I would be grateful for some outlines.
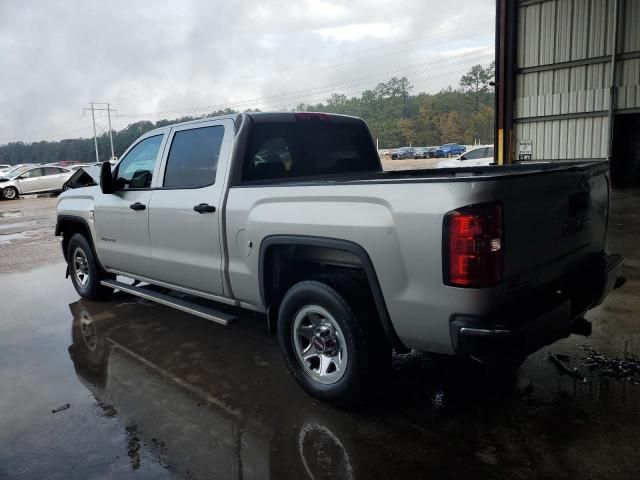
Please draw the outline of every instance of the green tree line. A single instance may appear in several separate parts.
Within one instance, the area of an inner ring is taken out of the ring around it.
[[[454,142],[466,144],[479,143],[493,143],[494,115],[494,93],[489,83],[494,77],[494,63],[485,67],[476,64],[462,77],[458,88],[449,87],[436,93],[413,93],[414,87],[406,77],[394,77],[378,84],[375,88],[362,92],[359,97],[349,97],[341,93],[334,93],[324,102],[316,104],[298,104],[295,110],[348,114],[363,118],[368,124],[374,136],[378,140],[380,148],[391,148],[408,145],[418,146],[437,145]],[[93,138],[77,138],[58,141],[40,141],[31,143],[15,142],[0,146],[0,164],[34,163],[49,163],[65,161],[94,162],[95,158]],[[120,156],[133,141],[141,135],[155,128],[193,119],[237,112],[229,108],[198,117],[184,117],[172,120],[164,119],[156,122],[139,121],[113,133],[115,155]],[[108,132],[98,136],[98,149],[101,162],[110,158],[110,149]]]

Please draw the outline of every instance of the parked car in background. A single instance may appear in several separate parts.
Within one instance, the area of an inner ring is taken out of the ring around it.
[[[0,174],[0,180],[4,178],[11,178],[16,175],[20,172],[25,170],[31,166],[27,165],[15,165],[6,170],[3,170]]]
[[[11,165],[5,164],[0,164],[0,174],[1,174],[5,171],[11,168]]]
[[[93,164],[80,164],[74,165],[67,168],[71,171],[74,172],[80,169],[80,168],[84,168],[96,165],[95,163]]]
[[[437,147],[436,152],[436,157],[448,157],[446,158],[452,157],[463,154],[467,150],[464,146],[454,143],[450,143],[448,144],[444,144],[439,147]]]
[[[426,147],[417,147],[414,156],[414,158],[419,159],[424,159],[428,158],[428,148]]]
[[[454,159],[443,160],[436,165],[436,168],[451,168],[467,166],[467,167],[476,166],[487,166],[493,164],[494,160],[494,145],[485,145],[476,147],[461,155]]]
[[[398,149],[391,154],[391,159],[411,159],[415,158],[416,150],[418,149],[411,147],[403,147]]]
[[[48,166],[46,167],[36,166],[38,167],[20,167],[4,174],[0,181],[0,190],[2,194],[2,198],[10,200],[18,198],[20,195],[38,193],[61,192],[64,184],[69,178],[74,173],[65,168]]]
[[[427,158],[436,158],[437,156],[437,148],[439,147],[432,146],[431,147],[427,147]]]

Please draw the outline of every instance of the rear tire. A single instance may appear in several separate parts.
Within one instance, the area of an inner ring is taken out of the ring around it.
[[[14,200],[18,198],[19,194],[18,190],[14,187],[7,187],[2,190],[2,197],[7,200]]]
[[[93,300],[100,300],[108,298],[113,290],[100,284],[101,280],[115,277],[102,271],[95,258],[92,248],[83,234],[75,233],[71,238],[67,247],[67,263],[72,282],[77,292],[81,297]]]
[[[384,381],[391,363],[391,349],[387,342],[379,336],[374,317],[367,316],[367,309],[361,302],[365,295],[356,294],[352,282],[340,275],[325,275],[315,280],[302,281],[292,286],[285,295],[280,306],[278,316],[278,339],[288,367],[295,380],[311,395],[320,400],[346,407],[361,403],[373,391],[373,387]]]

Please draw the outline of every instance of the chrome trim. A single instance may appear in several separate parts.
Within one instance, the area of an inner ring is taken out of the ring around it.
[[[171,297],[161,293],[146,290],[142,288],[136,287],[113,280],[102,280],[101,284],[142,298],[192,314],[223,325],[227,325],[236,320],[234,316],[203,306],[191,303],[185,300]]]
[[[165,282],[160,281],[127,272],[109,268],[105,268],[108,272],[123,276],[146,283],[152,284],[180,292],[215,301],[229,305],[236,306],[240,306],[240,300],[233,299],[188,288],[179,286]]]
[[[460,330],[460,334],[465,334],[465,333],[469,334],[478,335],[508,335],[513,333],[509,330],[499,329],[492,330],[490,329],[472,328],[466,327],[462,327]]]

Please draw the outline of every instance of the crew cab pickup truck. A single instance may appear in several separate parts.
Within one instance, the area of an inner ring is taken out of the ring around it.
[[[405,352],[411,349],[450,355],[492,366],[519,362],[536,349],[568,335],[587,310],[601,303],[611,289],[622,284],[622,256],[605,254],[609,194],[608,165],[601,162],[577,162],[536,165],[495,166],[384,172],[365,121],[353,117],[304,112],[300,113],[244,113],[167,126],[148,132],[131,145],[115,166],[103,163],[98,185],[68,189],[58,198],[56,235],[60,235],[68,273],[79,295],[91,299],[106,298],[114,289],[142,297],[227,325],[244,309],[263,314],[270,331],[276,334],[290,372],[303,388],[319,399],[344,405],[357,401],[373,387],[379,391],[393,351]]]

